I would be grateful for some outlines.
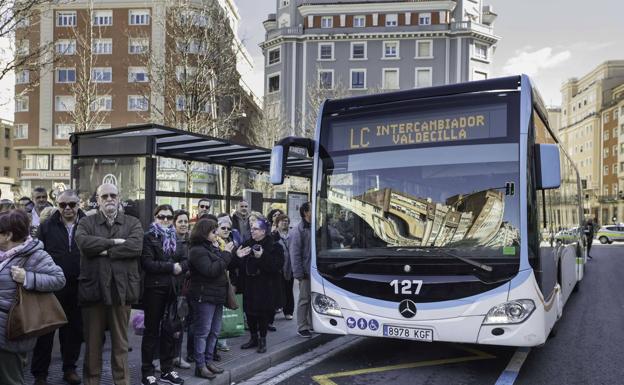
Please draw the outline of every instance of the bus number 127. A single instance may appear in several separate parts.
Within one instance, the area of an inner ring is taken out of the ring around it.
[[[423,281],[421,280],[402,280],[400,281],[395,279],[389,283],[394,289],[394,294],[414,295],[418,295],[422,287]]]

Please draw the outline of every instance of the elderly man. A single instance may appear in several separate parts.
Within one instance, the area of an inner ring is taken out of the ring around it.
[[[128,343],[127,330],[130,313],[130,305],[138,303],[140,292],[140,278],[138,262],[142,253],[143,230],[138,219],[123,214],[119,208],[120,197],[117,187],[111,184],[103,184],[96,189],[99,210],[97,214],[83,218],[79,223],[76,233],[76,242],[81,253],[78,298],[82,307],[83,323],[89,326],[84,329],[85,347],[83,378],[86,385],[99,385],[101,376],[103,334],[106,329],[110,330],[112,343],[111,360],[114,385],[130,385],[128,358]]]
[[[32,200],[34,203],[34,208],[31,213],[32,215],[32,227],[38,228],[40,224],[39,214],[47,207],[53,206],[48,201],[48,195],[46,189],[42,187],[35,187],[32,192]]]
[[[249,222],[249,215],[250,213],[249,208],[249,204],[246,200],[241,200],[238,204],[237,210],[233,213],[232,218],[232,228],[236,229],[240,234],[244,242],[245,241],[251,239],[251,232]]]
[[[80,253],[76,245],[75,236],[78,222],[84,215],[79,208],[79,198],[76,192],[72,190],[66,190],[57,198],[58,210],[46,221],[40,227],[39,238],[44,244],[44,248],[62,269],[66,279],[66,284],[63,289],[55,293],[64,310],[68,320],[67,324],[59,329],[59,337],[60,347],[63,363],[63,378],[67,383],[76,385],[82,382],[76,371],[76,363],[80,355],[82,340],[82,317],[78,303],[78,279],[80,268]],[[38,338],[33,355],[31,369],[36,385],[46,385],[55,331]]]

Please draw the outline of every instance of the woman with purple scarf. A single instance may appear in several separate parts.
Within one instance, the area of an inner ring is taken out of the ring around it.
[[[145,318],[145,329],[141,345],[142,365],[142,385],[157,384],[152,361],[159,351],[161,372],[160,381],[175,385],[180,384],[184,382],[173,369],[173,363],[175,347],[175,338],[170,328],[161,327],[161,322],[165,316],[166,312],[176,300],[175,285],[175,277],[188,270],[188,262],[184,254],[176,253],[177,236],[173,221],[173,208],[166,204],[157,206],[154,212],[154,220],[144,238],[141,262],[142,268],[145,274],[144,281],[143,303]]]

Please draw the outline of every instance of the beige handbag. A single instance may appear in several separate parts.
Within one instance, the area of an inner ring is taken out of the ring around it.
[[[227,283],[228,285],[227,290],[225,307],[232,310],[237,310],[239,306],[236,299],[236,293],[235,288],[232,284],[229,277],[229,272],[226,272]]]

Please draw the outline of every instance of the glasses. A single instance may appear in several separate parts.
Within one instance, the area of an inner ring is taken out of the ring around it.
[[[72,209],[74,209],[77,205],[79,203],[75,202],[62,202],[58,203],[58,205],[61,209],[65,209],[65,208],[69,207]]]
[[[119,194],[110,193],[112,194],[104,194],[99,197],[103,200],[108,200],[109,198],[114,200],[117,199],[118,195]]]
[[[199,205],[199,208],[204,209],[210,209],[211,206],[209,205]]]
[[[231,228],[227,227],[221,227],[219,228],[223,231],[231,231]]]
[[[156,216],[157,219],[162,220],[172,220],[173,218],[173,216],[171,215],[160,215]]]

